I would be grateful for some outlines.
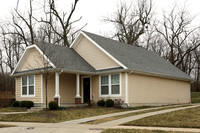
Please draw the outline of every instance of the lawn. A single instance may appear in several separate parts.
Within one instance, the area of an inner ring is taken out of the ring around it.
[[[122,109],[97,107],[94,107],[90,108],[86,107],[84,108],[70,108],[66,110],[48,111],[35,112],[31,113],[21,114],[16,114],[0,116],[0,121],[4,121],[19,122],[37,122],[52,123],[65,121],[72,120],[76,119],[89,117],[94,116],[106,114],[113,113],[131,110],[129,109]]]
[[[200,103],[200,92],[191,92],[191,97],[192,103]]]
[[[180,107],[181,106],[176,106],[174,107],[168,107],[157,109],[152,109],[143,111],[130,113],[122,115],[120,115],[109,117],[104,118],[91,121],[89,121],[82,124],[94,124],[94,125],[106,122],[111,121],[118,119],[119,119],[132,116],[146,113],[158,111],[166,109],[168,109]]]
[[[168,131],[154,130],[147,130],[133,129],[108,129],[101,132],[102,133],[182,133],[182,132],[178,132]],[[185,133],[191,133],[189,132],[183,132]]]
[[[1,108],[0,106],[0,112],[25,112],[26,110],[26,108],[21,108],[11,107]]]
[[[175,111],[169,113],[152,116],[137,120],[122,124],[122,125],[133,126],[147,126],[164,127],[173,127],[190,128],[200,128],[200,107],[196,107],[196,108],[187,109],[183,110]]]

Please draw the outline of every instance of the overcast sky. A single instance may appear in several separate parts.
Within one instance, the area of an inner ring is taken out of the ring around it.
[[[73,18],[77,18],[81,16],[83,17],[82,21],[78,23],[83,24],[88,23],[88,24],[84,29],[84,30],[95,33],[100,34],[108,34],[105,32],[109,32],[113,29],[111,25],[107,24],[106,24],[101,21],[103,16],[107,16],[117,9],[117,4],[119,4],[121,0],[80,0],[77,6],[77,9],[75,13],[75,17]],[[168,11],[175,4],[176,4],[180,7],[184,5],[186,5],[187,8],[191,15],[192,16],[196,16],[194,23],[196,25],[200,25],[200,10],[199,6],[200,4],[200,0],[153,0],[154,10],[155,14],[156,13],[157,17],[161,19],[161,15],[165,12],[163,11]],[[1,20],[6,20],[10,15],[11,10],[16,6],[17,0],[1,0],[0,7],[0,16]],[[57,1],[57,6],[60,9],[67,11],[67,9],[70,9],[71,4],[74,0],[54,0]],[[21,0],[19,2],[20,6],[19,8],[24,11],[27,6],[28,8],[28,1],[30,0]],[[44,0],[34,0],[37,4],[41,5],[43,4],[39,2],[41,2]],[[135,0],[125,0],[128,2],[133,2],[137,0]],[[35,7],[35,10],[37,10],[37,7]]]

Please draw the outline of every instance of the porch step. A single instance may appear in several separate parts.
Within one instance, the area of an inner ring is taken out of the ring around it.
[[[45,108],[43,107],[31,107],[31,109],[28,109],[27,112],[38,112],[43,110]]]

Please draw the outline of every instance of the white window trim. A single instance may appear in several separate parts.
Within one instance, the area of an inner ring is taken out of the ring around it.
[[[121,97],[122,95],[122,82],[121,73],[115,73],[111,74],[99,75],[99,97]],[[111,75],[117,75],[115,74],[119,74],[119,78],[120,84],[119,82],[119,87],[120,91],[119,89],[120,93],[118,94],[111,94]],[[108,76],[109,83],[108,85],[109,87],[108,86],[109,92],[109,94],[107,95],[102,95],[101,92],[101,76]]]
[[[22,76],[21,79],[21,97],[35,97],[35,75],[29,75],[25,76]],[[33,95],[29,95],[29,84],[28,86],[29,82],[28,78],[29,76],[33,76],[34,78],[34,94]],[[22,82],[22,77],[27,77],[27,95],[23,95],[22,92],[23,87]]]

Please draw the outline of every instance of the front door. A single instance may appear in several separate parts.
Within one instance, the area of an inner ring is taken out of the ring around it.
[[[83,78],[83,89],[84,103],[85,103],[89,102],[90,98],[90,78]]]

